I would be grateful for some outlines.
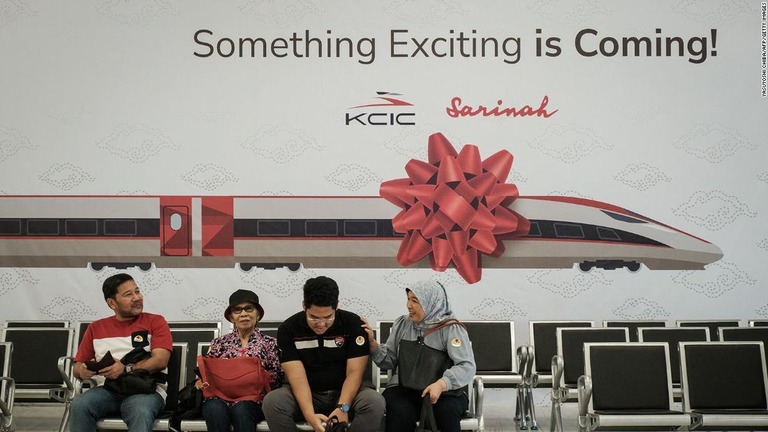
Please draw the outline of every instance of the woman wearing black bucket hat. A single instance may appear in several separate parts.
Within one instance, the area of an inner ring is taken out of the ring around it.
[[[258,322],[264,317],[264,310],[259,301],[258,295],[249,290],[239,289],[230,296],[229,304],[224,313],[226,319],[234,324],[233,331],[212,341],[207,357],[231,359],[242,357],[258,357],[263,367],[270,375],[270,388],[279,388],[285,378],[277,354],[277,343],[275,338],[261,333],[258,328]],[[260,399],[230,401],[215,397],[204,400],[202,411],[209,432],[229,432],[232,426],[235,432],[255,430],[257,423],[264,419]],[[203,382],[197,381],[198,388],[203,388]]]

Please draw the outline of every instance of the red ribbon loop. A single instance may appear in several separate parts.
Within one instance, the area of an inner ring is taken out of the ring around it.
[[[397,260],[404,266],[411,265],[429,255],[432,270],[443,271],[452,264],[467,283],[475,283],[481,279],[481,254],[497,257],[503,253],[504,245],[501,238],[507,239],[527,235],[531,224],[528,220],[507,208],[519,195],[518,187],[505,182],[511,170],[513,156],[503,149],[482,162],[477,146],[467,144],[458,153],[446,137],[436,132],[428,140],[428,162],[412,159],[405,166],[408,178],[386,181],[381,184],[380,195],[402,209],[392,220],[394,229],[405,234],[397,254]]]

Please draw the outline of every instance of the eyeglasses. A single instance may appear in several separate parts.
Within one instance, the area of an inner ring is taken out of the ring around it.
[[[255,306],[251,305],[246,305],[248,306],[242,307],[237,306],[231,308],[231,312],[235,314],[239,314],[243,312],[250,313],[254,311],[255,310]]]
[[[322,322],[323,324],[327,325],[331,323],[335,320],[335,315],[327,318],[321,318],[307,317],[308,322],[311,324],[317,324]]]

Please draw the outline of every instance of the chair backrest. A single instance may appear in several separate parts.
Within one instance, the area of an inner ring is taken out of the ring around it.
[[[584,344],[588,342],[629,342],[628,328],[557,328],[557,354],[562,357],[563,361],[564,369],[562,377],[562,384],[568,386],[575,387],[580,376],[584,374]]]
[[[13,344],[10,342],[0,342],[0,377],[10,377],[11,369],[11,356],[13,348]],[[6,395],[5,391],[6,381],[2,380],[4,381],[0,381],[0,395]]]
[[[174,329],[182,329],[186,328],[195,329],[218,329],[220,334],[222,331],[222,321],[168,321],[169,328]]]
[[[759,341],[764,343],[764,345],[768,346],[768,327],[722,327],[720,330],[720,341]]]
[[[638,328],[643,327],[665,327],[667,323],[661,320],[607,320],[603,321],[603,327],[623,327],[628,328],[629,334],[630,342],[635,342],[639,341],[639,337]]]
[[[25,328],[36,327],[43,327],[47,328],[56,327],[69,327],[69,321],[55,320],[10,320],[4,322],[4,327],[21,327]]]
[[[589,411],[673,410],[673,392],[670,367],[669,349],[667,343],[585,343],[585,373],[592,378],[592,396],[589,407]]]
[[[220,336],[219,328],[184,328],[171,328],[171,333],[174,343],[179,342],[184,342],[188,344],[189,351],[194,353],[198,352],[198,345],[202,343],[209,343],[214,339]],[[185,356],[185,368],[184,372],[185,376],[191,376],[196,366],[196,356]]]
[[[529,321],[529,342],[534,348],[534,365],[533,372],[540,374],[552,374],[551,367],[552,357],[558,353],[557,346],[557,329],[569,327],[594,327],[594,321]]]
[[[515,342],[514,321],[462,321],[466,328],[474,352],[477,371],[478,375],[493,373],[512,373],[517,371],[517,356]]]
[[[640,342],[667,342],[669,346],[671,373],[673,384],[678,385],[681,383],[680,372],[680,364],[679,343],[688,341],[695,342],[703,342],[711,340],[708,327],[651,327],[649,328],[639,328],[639,338]]]
[[[720,341],[756,341],[763,342],[764,347],[768,345],[768,327],[720,327]]]
[[[750,327],[768,327],[768,320],[749,320],[748,324],[749,324]]]
[[[175,411],[178,406],[178,398],[179,390],[186,385],[186,365],[189,354],[189,345],[185,342],[173,342],[173,350],[168,364],[167,393],[165,411]]]
[[[705,327],[709,328],[710,340],[714,341],[719,339],[719,327],[736,327],[740,326],[740,320],[733,319],[731,320],[677,320],[675,324],[679,327]]]
[[[74,357],[77,351],[85,333],[88,327],[92,321],[77,321],[74,326],[74,334],[72,351],[71,352]]]
[[[768,409],[768,374],[766,373],[765,350],[762,342],[680,342],[681,369],[683,388],[683,409],[687,412],[694,410],[721,409],[742,409],[764,410]]]
[[[260,321],[259,324],[259,328],[263,330],[264,329],[274,329],[276,330],[281,325],[283,321],[268,321],[264,320],[266,321]]]
[[[73,337],[73,329],[66,327],[53,327],[49,328],[43,327],[7,327],[2,330],[2,341],[13,343],[12,363],[14,366],[10,376],[15,379],[17,390],[26,386],[53,387],[63,386],[63,380],[57,366],[59,357],[70,355]]]
[[[207,343],[199,343],[197,348],[197,352],[196,355],[198,356],[203,355],[203,356],[207,355],[210,349],[211,343],[209,342]],[[191,380],[191,375],[190,378]]]
[[[377,326],[378,330],[380,333],[380,343],[386,343],[387,340],[391,331],[392,326],[394,321],[378,321]]]

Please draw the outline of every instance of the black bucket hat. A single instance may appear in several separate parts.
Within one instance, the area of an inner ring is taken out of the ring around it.
[[[231,294],[229,300],[229,304],[224,313],[226,319],[231,322],[231,308],[241,303],[250,302],[254,305],[259,313],[259,321],[264,317],[264,310],[260,304],[258,295],[249,290],[240,289]]]

